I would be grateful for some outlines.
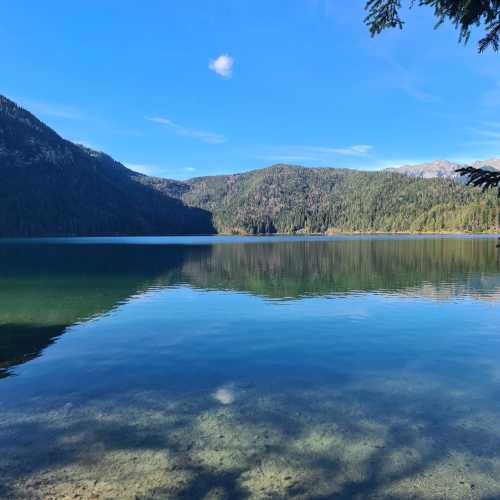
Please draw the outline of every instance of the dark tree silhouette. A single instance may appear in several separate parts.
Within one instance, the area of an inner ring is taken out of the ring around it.
[[[493,171],[486,169],[468,166],[455,170],[462,176],[467,176],[467,184],[477,187],[481,187],[483,191],[496,188],[497,190],[497,197],[500,202],[500,171]],[[500,207],[497,206],[497,230],[500,230]],[[500,236],[496,247],[500,248]]]
[[[436,28],[448,20],[460,31],[459,40],[465,43],[469,40],[472,28],[477,27],[484,27],[485,33],[484,37],[479,40],[478,50],[481,54],[489,47],[498,52],[500,45],[500,0],[408,0],[407,4],[411,7],[418,6],[425,6],[433,8],[437,19]],[[368,0],[365,6],[367,13],[365,20],[372,36],[376,36],[389,27],[403,29],[404,22],[400,15],[403,0]],[[486,190],[490,188],[498,188],[498,197],[500,201],[500,173],[481,168],[476,168],[468,166],[457,170],[463,176],[468,176],[467,183]],[[500,209],[497,209],[497,228],[500,228]]]
[[[478,47],[479,53],[483,52],[489,47],[496,51],[500,48],[500,0],[408,0],[407,4],[411,7],[416,6],[427,6],[433,8],[437,19],[436,28],[447,20],[451,21],[460,33],[459,40],[466,43],[470,37],[472,28],[482,26],[485,30],[485,35],[479,42]],[[365,20],[373,37],[388,28],[403,28],[404,22],[400,16],[403,1],[399,0],[368,0],[365,7],[368,13]]]
[[[468,176],[467,184],[482,188],[484,191],[490,188],[497,188],[499,197],[500,197],[500,171],[492,171],[487,169],[481,168],[477,168],[468,166],[455,170],[462,176]]]

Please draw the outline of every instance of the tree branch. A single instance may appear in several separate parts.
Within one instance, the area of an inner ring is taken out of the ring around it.
[[[472,185],[476,187],[481,187],[483,191],[484,191],[490,188],[499,188],[499,197],[500,195],[500,172],[485,169],[468,166],[467,167],[463,167],[456,170],[461,176],[468,176],[467,185]]]
[[[500,47],[500,0],[407,0],[410,8],[416,6],[421,7],[426,6],[432,8],[437,19],[435,27],[440,27],[447,19],[460,31],[459,41],[466,43],[469,39],[472,28],[484,26],[485,36],[478,42],[478,49],[480,53],[491,47],[494,51],[498,51]],[[367,14],[364,21],[373,37],[388,28],[403,28],[404,22],[399,15],[401,8],[401,0],[367,0],[365,7]]]

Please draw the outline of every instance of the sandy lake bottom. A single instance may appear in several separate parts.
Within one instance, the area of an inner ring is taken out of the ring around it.
[[[237,498],[500,499],[500,269],[493,239],[355,239],[346,242],[337,240],[215,245],[84,245],[42,244],[0,248],[0,499],[233,499]]]

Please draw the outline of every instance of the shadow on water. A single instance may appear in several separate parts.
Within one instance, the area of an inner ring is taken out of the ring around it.
[[[57,338],[65,332],[66,325],[40,326],[22,325],[10,324],[0,324],[0,378],[6,377],[10,374],[9,368],[16,365],[24,363],[39,356],[44,349],[54,343]]]
[[[499,414],[498,386],[485,369],[472,378],[432,377],[416,386],[392,380],[394,385],[383,387],[391,376],[389,372],[380,375],[381,380],[361,382],[354,376],[337,388],[326,385],[274,391],[262,386],[235,386],[237,401],[228,405],[219,404],[206,394],[196,397],[164,392],[116,394],[107,401],[94,400],[81,407],[62,407],[36,416],[4,415],[0,431],[0,439],[5,451],[0,459],[4,492],[22,483],[24,493],[35,499],[37,490],[61,499],[68,492],[87,498],[268,498],[495,498],[500,491],[499,470],[500,423],[488,421]],[[474,394],[475,376],[487,381],[487,391]]]
[[[363,240],[328,242],[315,241],[274,244],[245,244],[204,246],[124,245],[0,245],[0,377],[8,375],[8,368],[36,357],[71,325],[89,318],[104,314],[130,298],[155,286],[165,287],[183,283],[203,289],[240,291],[275,299],[289,299],[323,295],[373,292],[406,293],[434,298],[446,298],[466,294],[486,297],[500,289],[498,256],[492,240],[425,240]]]
[[[10,367],[37,357],[43,349],[52,344],[71,325],[106,313],[132,297],[145,291],[159,280],[166,285],[176,280],[175,274],[181,268],[184,254],[171,247],[141,247],[130,245],[103,245],[89,246],[49,245],[0,245],[0,377],[7,375]]]
[[[315,348],[303,348],[294,368],[292,360],[273,360],[278,347],[241,359],[227,354],[228,364],[211,367],[211,358],[194,362],[189,345],[163,359],[151,353],[142,362],[155,364],[155,371],[142,373],[109,390],[104,379],[97,389],[90,385],[83,397],[53,389],[4,406],[0,414],[0,497],[5,498],[214,498],[416,498],[498,498],[500,494],[500,373],[497,367],[497,350],[484,347],[477,359],[467,343],[451,354],[442,346],[367,344],[356,347],[340,336],[321,340],[318,328]],[[494,240],[437,240],[308,242],[198,246],[132,245],[0,245],[0,377],[17,372],[14,367],[52,351],[54,342],[73,325],[101,319],[149,291],[156,293],[169,288],[241,292],[262,298],[272,306],[277,299],[298,305],[304,298],[373,295],[451,302],[468,298],[486,304],[498,302],[500,286],[499,267]],[[24,378],[22,374],[0,381],[0,385]],[[262,323],[247,326],[256,334]],[[74,373],[84,378],[84,371],[75,366]],[[156,317],[141,319],[155,325]],[[354,328],[356,318],[343,327]],[[96,356],[94,369],[101,369]]]
[[[184,283],[203,289],[240,291],[275,299],[288,299],[316,296],[372,292],[407,293],[434,298],[446,298],[466,294],[486,297],[499,291],[500,283],[498,257],[493,240],[424,239],[420,240],[363,240],[328,242],[315,241],[273,244],[246,244],[199,246],[131,245],[0,245],[0,377],[8,367],[33,358],[74,323],[105,313],[132,297],[154,286],[163,287]]]

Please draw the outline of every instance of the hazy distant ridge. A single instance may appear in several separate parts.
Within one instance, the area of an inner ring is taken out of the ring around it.
[[[411,176],[426,178],[434,178],[438,177],[449,178],[457,178],[461,176],[455,170],[465,166],[465,164],[452,162],[445,160],[435,160],[431,162],[412,165],[404,165],[399,167],[389,168],[385,170],[405,174]],[[489,168],[497,170],[500,170],[500,158],[492,158],[485,160],[479,160],[472,163],[473,167]]]

